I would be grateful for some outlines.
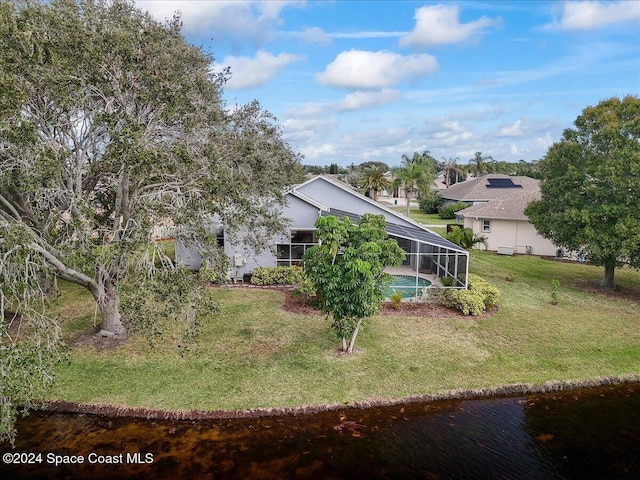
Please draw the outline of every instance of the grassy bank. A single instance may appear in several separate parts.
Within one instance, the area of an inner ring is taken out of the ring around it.
[[[211,290],[222,306],[224,313],[207,319],[196,345],[186,352],[170,339],[153,348],[143,339],[133,338],[114,350],[97,352],[94,346],[73,347],[66,362],[57,371],[58,382],[51,394],[51,399],[166,409],[246,409],[394,399],[412,395],[435,394],[456,389],[474,389],[518,383],[541,383],[554,380],[579,380],[627,374],[640,374],[640,273],[627,269],[618,270],[617,279],[623,291],[606,295],[596,288],[602,271],[591,266],[544,261],[535,257],[504,257],[473,251],[471,261],[472,269],[502,290],[502,305],[494,316],[478,318],[424,318],[404,316],[379,316],[372,318],[358,340],[358,352],[350,357],[336,355],[337,342],[322,315],[299,315],[282,310],[283,294],[273,290],[218,288]],[[94,324],[94,306],[79,288],[65,286],[64,296],[54,307],[64,320],[63,325],[68,339]],[[559,279],[558,305],[550,305],[553,278]]]

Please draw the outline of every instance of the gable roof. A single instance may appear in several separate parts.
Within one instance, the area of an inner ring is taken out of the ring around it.
[[[302,193],[318,202],[326,205],[332,208],[338,208],[338,206],[332,204],[331,199],[321,199],[314,196],[310,195],[305,192],[305,187],[315,182],[324,182],[338,188],[342,191],[346,192],[352,197],[370,206],[379,211],[384,212],[385,216],[390,216],[395,218],[399,224],[409,224],[421,228],[426,228],[417,222],[363,195],[356,191],[349,185],[324,175],[320,175],[312,178],[299,185],[293,187],[293,190],[299,193]]]
[[[465,209],[458,211],[457,214],[463,217],[473,217],[491,219],[522,220],[527,221],[530,219],[523,213],[530,202],[541,199],[540,189],[513,193],[513,192],[500,198],[483,203],[479,203]]]
[[[524,176],[512,176],[501,174],[488,174],[455,184],[447,189],[439,191],[443,199],[467,202],[485,202],[503,197],[518,192],[539,191],[539,180]]]

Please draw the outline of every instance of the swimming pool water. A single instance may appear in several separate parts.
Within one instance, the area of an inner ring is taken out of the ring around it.
[[[393,275],[394,279],[386,294],[387,298],[395,292],[399,293],[404,298],[408,298],[416,296],[416,289],[419,296],[423,287],[427,287],[431,285],[431,281],[417,277],[417,284],[415,276],[401,275]]]

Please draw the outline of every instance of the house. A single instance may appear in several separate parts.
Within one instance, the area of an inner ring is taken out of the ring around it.
[[[486,174],[454,185],[444,190],[439,191],[441,196],[446,203],[462,202],[471,205],[482,203],[497,199],[513,193],[522,192],[539,191],[539,180],[524,176],[512,176],[501,174]]]
[[[516,253],[549,256],[555,256],[559,248],[550,241],[542,237],[537,231],[524,212],[529,203],[540,199],[540,188],[534,190],[512,191],[494,200],[477,203],[456,213],[464,219],[464,228],[471,228],[474,233],[486,237],[488,250],[495,251],[502,254],[512,254]]]
[[[351,218],[356,223],[366,212],[385,216],[387,231],[408,254],[400,272],[413,276],[431,276],[432,283],[438,284],[438,278],[451,277],[455,279],[454,286],[466,288],[468,271],[468,252],[421,225],[373,201],[340,182],[325,176],[316,176],[290,189],[286,194],[286,203],[281,214],[290,220],[289,231],[270,239],[270,248],[260,253],[248,252],[242,245],[225,235],[223,223],[219,222],[212,227],[218,231],[220,244],[231,261],[230,277],[242,279],[257,267],[267,267],[299,265],[306,249],[317,244],[314,234],[316,221],[319,216],[332,215]],[[178,239],[176,243],[176,260],[194,270],[199,269],[202,260],[193,248],[189,247],[187,243]]]

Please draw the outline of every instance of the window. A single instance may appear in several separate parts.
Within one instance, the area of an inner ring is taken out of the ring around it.
[[[483,220],[482,223],[482,232],[491,232],[491,221],[489,220]]]
[[[281,266],[300,265],[302,257],[307,249],[317,244],[315,239],[314,230],[291,230],[291,240],[289,244],[276,244],[277,260],[277,265]]]

